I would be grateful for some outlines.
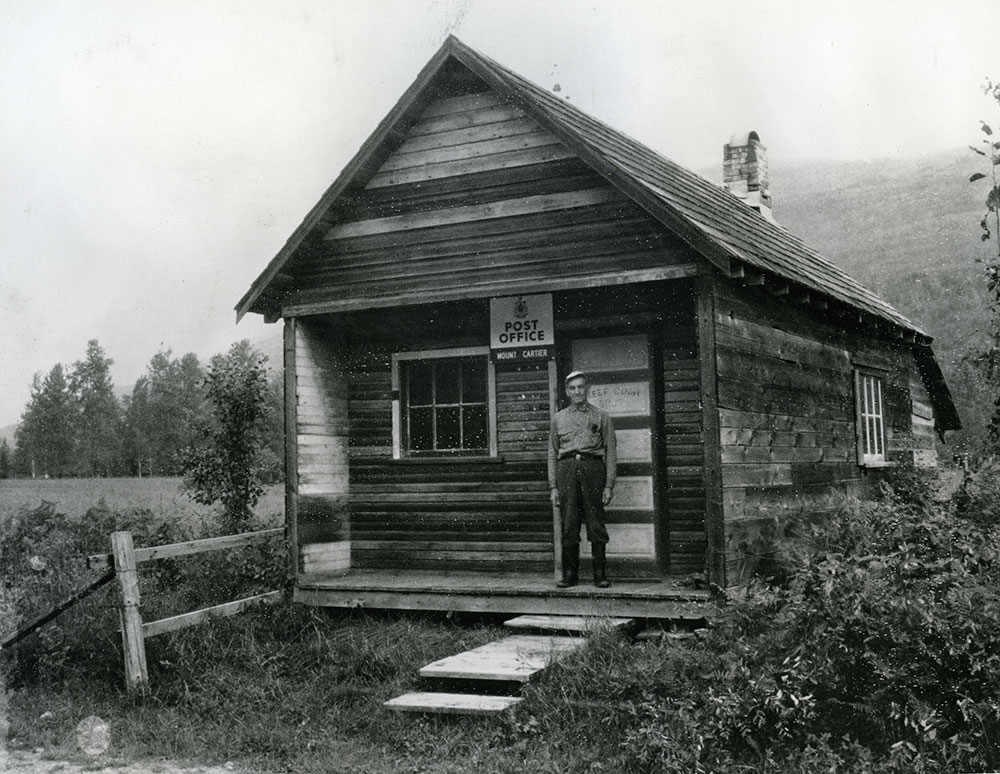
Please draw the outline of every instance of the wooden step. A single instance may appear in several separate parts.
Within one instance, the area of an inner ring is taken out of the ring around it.
[[[411,692],[386,702],[383,705],[396,711],[453,714],[482,715],[492,715],[505,712],[523,700],[519,697],[429,692]]]
[[[504,622],[504,627],[523,630],[557,632],[567,632],[587,634],[599,631],[618,631],[634,627],[637,623],[636,619],[626,618],[588,616],[522,615]]]
[[[573,652],[586,644],[584,639],[571,637],[514,635],[453,656],[436,661],[420,669],[419,676],[426,678],[439,678],[469,680],[489,680],[524,683],[530,680],[532,676],[563,656]]]

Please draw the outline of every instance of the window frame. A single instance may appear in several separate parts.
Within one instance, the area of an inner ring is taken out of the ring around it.
[[[444,452],[421,452],[413,453],[404,447],[404,406],[402,391],[401,364],[414,361],[431,360],[442,360],[452,358],[485,357],[487,367],[486,371],[487,387],[487,427],[488,439],[487,458],[494,458],[498,457],[497,438],[496,394],[495,365],[490,356],[490,346],[478,346],[428,350],[397,352],[392,354],[391,366],[392,414],[392,433],[393,459],[411,460],[424,459],[442,461],[452,459],[465,460],[483,458],[482,453],[460,450]]]
[[[858,465],[864,467],[884,467],[890,464],[887,457],[886,391],[885,386],[887,373],[876,369],[856,367],[854,371],[856,440]],[[870,427],[877,422],[875,437],[874,451],[866,451],[871,448],[872,435]],[[876,397],[875,391],[869,392],[867,387],[868,383],[877,386],[877,401],[869,401],[870,397]]]

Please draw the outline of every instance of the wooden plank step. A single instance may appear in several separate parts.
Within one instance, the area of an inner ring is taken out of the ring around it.
[[[384,706],[395,711],[408,712],[420,712],[475,715],[492,715],[505,712],[523,700],[519,697],[430,692],[411,692],[385,702]]]
[[[618,631],[634,627],[638,622],[633,618],[590,616],[533,615],[522,615],[504,622],[505,627],[522,630],[557,632],[590,633],[609,630]]]
[[[459,654],[441,659],[422,668],[418,672],[421,677],[469,680],[488,680],[526,683],[534,675],[558,659],[584,646],[587,642],[581,638],[554,636],[538,636],[514,635]]]

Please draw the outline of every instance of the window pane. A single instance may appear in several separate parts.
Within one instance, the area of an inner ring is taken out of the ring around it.
[[[885,450],[884,433],[884,425],[882,411],[881,380],[873,379],[873,402],[875,418],[875,427],[876,431],[874,449],[876,454],[883,455]]]
[[[859,391],[858,401],[859,417],[861,432],[861,452],[867,461],[882,461],[885,457],[886,446],[882,379],[871,375],[861,374],[858,379]]]
[[[432,405],[432,384],[433,364],[429,362],[411,362],[408,366],[408,385],[409,405]]]
[[[456,404],[460,402],[460,375],[461,361],[455,358],[436,361],[436,390],[435,401],[436,405],[447,404]]]
[[[461,449],[460,434],[460,407],[437,408],[437,438],[436,449],[441,450]]]
[[[463,410],[463,426],[464,440],[463,447],[467,449],[480,449],[485,450],[488,446],[487,413],[486,406],[465,406]]]
[[[433,449],[433,409],[428,408],[411,408],[409,414],[409,439],[408,448],[413,451],[425,451]]]
[[[485,358],[476,358],[463,361],[462,366],[462,403],[487,403],[487,387],[486,362]]]

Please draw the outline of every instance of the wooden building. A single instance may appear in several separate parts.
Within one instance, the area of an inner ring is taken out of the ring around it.
[[[285,334],[287,515],[297,598],[316,604],[581,612],[594,609],[595,599],[617,600],[619,612],[656,611],[656,601],[686,597],[676,578],[697,576],[720,588],[739,585],[781,520],[832,508],[839,493],[859,493],[875,469],[903,462],[935,464],[935,434],[960,426],[926,334],[772,220],[764,149],[754,132],[726,145],[725,188],[685,169],[450,37],[246,293],[236,309],[283,321]],[[619,481],[609,514],[611,590],[551,588],[559,554],[544,462],[550,417],[562,402],[561,378],[573,368],[592,374],[592,400],[614,415],[620,452]]]

